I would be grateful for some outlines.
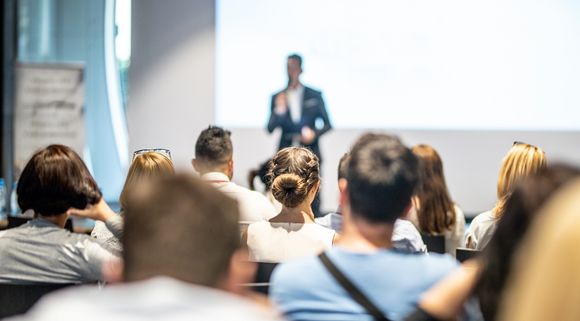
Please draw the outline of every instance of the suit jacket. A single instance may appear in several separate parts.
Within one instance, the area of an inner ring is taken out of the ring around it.
[[[319,138],[332,128],[321,92],[308,87],[304,86],[303,97],[301,111],[301,119],[299,123],[294,123],[290,114],[290,108],[287,108],[286,113],[279,115],[274,111],[275,107],[275,98],[280,92],[273,95],[271,99],[271,112],[269,121],[267,127],[269,133],[272,133],[276,128],[280,127],[282,131],[278,148],[278,150],[292,146],[293,135],[300,135],[303,127],[308,127],[315,131],[316,137],[312,143],[304,146],[310,148],[318,157],[321,162],[319,143]],[[323,123],[322,127],[317,128],[316,123],[319,118]]]

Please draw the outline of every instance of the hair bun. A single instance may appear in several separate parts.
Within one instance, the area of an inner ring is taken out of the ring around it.
[[[278,175],[272,182],[272,191],[274,198],[287,207],[292,208],[297,206],[304,201],[308,193],[308,187],[306,181],[296,174],[290,173]]]

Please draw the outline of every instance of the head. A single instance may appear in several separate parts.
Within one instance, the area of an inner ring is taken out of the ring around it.
[[[122,209],[126,210],[130,205],[131,200],[135,194],[142,190],[145,184],[148,184],[156,178],[174,174],[174,169],[172,161],[166,156],[156,152],[148,152],[135,156],[129,169],[119,200]]]
[[[289,86],[293,86],[298,84],[299,82],[299,78],[302,72],[302,58],[300,55],[296,54],[292,54],[288,56],[287,63],[287,71],[289,83]]]
[[[513,270],[518,272],[511,274],[501,301],[510,304],[501,304],[498,320],[526,320],[533,321],[548,320],[571,321],[580,319],[580,293],[578,289],[580,285],[580,256],[577,248],[580,243],[580,199],[580,179],[575,179],[554,194],[541,208],[525,237],[514,259]]]
[[[18,204],[22,211],[33,210],[36,215],[45,216],[53,216],[65,214],[69,208],[83,209],[90,205],[94,205],[101,199],[102,195],[96,183],[81,158],[69,147],[62,145],[50,145],[34,154],[25,166],[20,176],[17,188]]]
[[[450,197],[445,180],[442,161],[437,151],[428,145],[422,144],[413,147],[412,151],[420,159],[421,181],[416,190],[417,204],[417,215],[419,223],[419,229],[423,232],[429,234],[441,234],[450,229],[454,226],[456,219],[453,202]]]
[[[310,205],[314,199],[318,190],[320,182],[318,157],[307,148],[299,147],[289,147],[281,150],[275,155],[271,161],[268,175],[273,196],[278,201],[285,207],[290,208],[294,208],[300,205],[305,204]]]
[[[351,151],[351,158],[348,164],[347,187],[341,195],[341,204],[343,208],[349,208],[353,219],[362,219],[370,223],[379,223],[394,224],[395,220],[407,212],[411,203],[411,198],[419,181],[419,161],[409,148],[403,145],[397,137],[391,135],[370,133],[362,135],[355,143]]]
[[[192,160],[192,164],[195,170],[200,173],[203,174],[210,172],[220,172],[226,174],[231,180],[233,176],[233,147],[231,139],[231,134],[228,130],[215,126],[210,126],[201,132],[196,142],[195,151],[196,158]]]
[[[537,217],[543,213],[540,209],[549,198],[563,186],[580,176],[580,169],[562,165],[555,165],[541,170],[537,173],[524,178],[516,186],[505,204],[504,214],[498,224],[493,237],[484,252],[484,266],[482,274],[477,290],[484,317],[488,320],[494,320],[496,312],[504,286],[509,277],[515,255],[530,226]]]
[[[349,151],[340,158],[338,168],[338,183],[339,191],[342,192],[346,187],[346,182],[348,170],[348,164],[350,160],[351,156]]]
[[[200,179],[186,175],[179,174],[160,179],[141,197],[140,201],[126,211],[123,243],[124,279],[128,282],[144,280],[157,276],[166,276],[194,284],[231,290],[239,283],[249,282],[250,275],[240,272],[247,255],[241,248],[238,223],[239,217],[237,202],[216,190]]]
[[[540,148],[529,144],[518,142],[514,142],[513,146],[503,160],[498,177],[497,192],[498,201],[494,209],[494,214],[498,217],[502,216],[505,203],[507,199],[518,182],[525,177],[538,172],[547,166],[547,162],[544,151]]]

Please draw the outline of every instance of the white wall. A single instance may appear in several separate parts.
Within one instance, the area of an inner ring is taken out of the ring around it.
[[[215,8],[213,0],[172,0],[166,1],[141,0],[133,2],[133,34],[128,115],[130,146],[131,150],[147,147],[169,147],[178,166],[190,170],[189,161],[194,155],[194,146],[198,133],[214,120],[215,41],[214,36]],[[420,131],[397,131],[407,144],[426,143],[433,145],[440,153],[444,161],[447,180],[452,196],[469,215],[491,208],[495,200],[495,185],[500,162],[514,140],[518,140],[535,144],[544,148],[550,162],[563,161],[573,162],[580,165],[580,151],[577,147],[580,140],[580,133],[552,132],[542,132]],[[235,165],[235,181],[245,185],[247,171],[272,155],[277,142],[277,134],[269,136],[263,128],[250,129],[230,128],[233,133]],[[336,205],[336,167],[339,158],[365,129],[356,130],[336,128],[322,139],[322,152],[324,156],[322,201],[323,209],[332,210]],[[268,115],[255,115],[264,120]],[[328,106],[329,112],[332,118],[332,106]],[[325,84],[316,84],[323,89]]]

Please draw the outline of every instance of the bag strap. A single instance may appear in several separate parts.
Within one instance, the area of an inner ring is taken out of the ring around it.
[[[333,263],[324,252],[318,256],[322,263],[340,285],[346,290],[348,294],[370,314],[377,321],[391,321],[390,319],[386,318],[379,308],[375,305],[352,283]]]

